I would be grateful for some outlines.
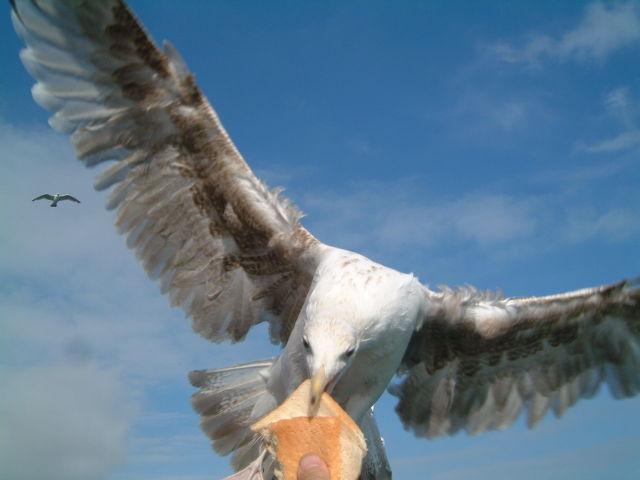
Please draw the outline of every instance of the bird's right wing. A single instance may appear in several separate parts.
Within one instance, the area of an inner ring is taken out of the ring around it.
[[[402,382],[392,387],[392,392],[399,397],[397,411],[405,425],[420,436],[433,437],[465,430],[472,433],[505,428],[517,419],[522,411],[527,411],[529,426],[535,425],[551,407],[558,416],[581,398],[593,396],[602,383],[607,383],[616,399],[640,393],[640,289],[637,280],[543,297],[505,298],[468,289],[433,292],[425,289],[425,319],[413,337],[403,359]]]
[[[60,200],[69,200],[78,203],[82,203],[78,199],[70,195],[66,194],[60,196]]]
[[[40,200],[42,199],[53,200],[54,197],[52,195],[48,194],[44,194],[32,199],[32,201]]]
[[[106,206],[117,211],[116,224],[150,276],[160,280],[162,291],[169,294],[172,305],[181,307],[191,316],[194,330],[212,341],[241,340],[252,326],[267,319],[271,324],[272,340],[286,342],[310,285],[323,246],[299,224],[300,212],[276,191],[270,190],[255,176],[237,150],[177,52],[168,44],[160,51],[122,0],[13,0],[12,18],[16,30],[28,47],[20,53],[25,66],[37,81],[32,93],[39,104],[54,112],[49,123],[58,131],[69,133],[79,159],[89,166],[112,162],[96,179],[97,190],[114,186]]]

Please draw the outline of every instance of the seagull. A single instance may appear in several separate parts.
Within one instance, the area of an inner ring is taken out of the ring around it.
[[[213,342],[241,342],[253,326],[267,321],[271,341],[282,345],[281,355],[224,368],[198,370],[190,374],[191,383],[199,388],[191,402],[201,417],[201,425],[220,455],[231,455],[235,471],[261,463],[263,470],[271,468],[261,439],[248,427],[283,402],[302,381],[312,379],[308,414],[313,415],[322,392],[328,392],[362,428],[368,447],[360,478],[390,478],[391,471],[372,408],[386,388],[398,398],[397,412],[403,425],[420,437],[431,438],[466,431],[473,434],[507,427],[525,413],[530,427],[541,420],[549,408],[559,414],[606,383],[616,398],[635,396],[640,389],[640,281],[631,280],[543,297],[508,297],[467,287],[430,289],[411,274],[402,273],[358,254],[323,243],[301,224],[301,212],[278,190],[271,190],[250,170],[175,48],[166,42],[160,50],[123,0],[85,2],[13,0],[12,21],[25,46],[20,58],[36,80],[32,95],[39,104],[54,113],[49,122],[54,129],[69,134],[78,158],[89,167],[112,161],[94,180],[97,190],[112,188],[106,207],[116,210],[116,226],[165,295],[189,315],[194,331]]]
[[[57,193],[53,195],[49,194],[43,194],[31,200],[33,201],[45,199],[52,201],[49,207],[57,207],[58,202],[68,200],[78,203],[82,203],[78,199],[70,195],[66,194],[61,194]]]

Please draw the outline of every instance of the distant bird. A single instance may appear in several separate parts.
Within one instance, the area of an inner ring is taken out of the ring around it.
[[[361,478],[380,480],[391,476],[383,444],[371,408],[396,374],[401,378],[389,390],[400,399],[396,409],[405,427],[427,439],[464,430],[473,434],[509,426],[526,410],[529,425],[535,425],[551,407],[558,415],[581,399],[591,397],[606,382],[617,399],[640,393],[640,289],[637,282],[630,281],[543,297],[509,298],[468,288],[431,290],[415,279],[355,253],[323,244],[300,224],[301,213],[276,190],[268,190],[245,162],[174,48],[168,44],[160,51],[122,0],[85,1],[13,0],[13,24],[28,47],[20,53],[23,62],[38,81],[32,92],[38,103],[55,112],[49,122],[55,129],[70,134],[78,157],[89,166],[115,159],[96,180],[98,190],[114,186],[107,205],[117,210],[116,224],[152,278],[159,279],[173,306],[181,306],[192,318],[194,330],[213,342],[242,340],[256,323],[269,322],[271,339],[285,347],[280,356],[223,369],[195,371],[189,378],[200,390],[193,398],[193,406],[202,416],[202,426],[220,455],[234,454],[233,465],[236,470],[263,460],[264,444],[248,427],[276,407],[307,378],[311,378],[310,413],[314,411],[323,390],[329,393],[363,429],[368,445]]]
[[[51,200],[52,202],[49,207],[57,207],[58,202],[66,200],[69,200],[77,203],[81,203],[79,200],[72,196],[67,194],[53,194],[55,195],[47,194],[43,194],[31,200],[34,201],[44,199]]]

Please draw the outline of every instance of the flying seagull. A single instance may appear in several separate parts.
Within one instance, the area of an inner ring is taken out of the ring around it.
[[[49,207],[57,207],[58,202],[68,200],[78,203],[82,203],[78,199],[70,195],[66,194],[59,194],[57,193],[53,195],[49,194],[44,194],[37,197],[31,200],[34,201],[44,199],[52,201]]]
[[[301,212],[277,190],[271,190],[251,172],[175,49],[167,43],[159,50],[122,0],[82,2],[33,0],[13,1],[13,25],[27,46],[20,54],[25,66],[37,80],[32,92],[37,103],[54,112],[49,122],[56,130],[70,134],[78,157],[89,167],[114,159],[95,180],[97,190],[112,188],[106,207],[116,210],[116,224],[152,279],[160,281],[161,291],[190,316],[195,331],[213,342],[241,341],[255,324],[268,321],[271,340],[283,346],[281,356],[226,368],[191,372],[190,379],[200,390],[193,396],[193,406],[202,416],[202,426],[220,455],[233,454],[232,464],[237,471],[263,457],[263,444],[247,427],[280,404],[304,379],[312,378],[309,410],[312,414],[322,391],[328,391],[359,424],[369,444],[361,478],[389,478],[390,470],[371,407],[388,387],[399,399],[396,410],[403,424],[418,436],[431,438],[463,431],[475,433],[507,427],[525,412],[530,426],[536,424],[551,407],[557,414],[593,393],[606,382],[615,397],[630,397],[640,391],[640,289],[636,280],[542,297],[510,298],[469,288],[430,290],[410,274],[401,273],[358,254],[322,243],[301,225]]]

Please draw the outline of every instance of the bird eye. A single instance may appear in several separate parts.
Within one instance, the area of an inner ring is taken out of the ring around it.
[[[305,349],[305,350],[309,351],[310,349],[310,345],[308,339],[305,337],[302,338],[303,345]]]
[[[355,349],[354,347],[350,347],[344,354],[345,357],[348,358],[352,356],[355,351]]]

